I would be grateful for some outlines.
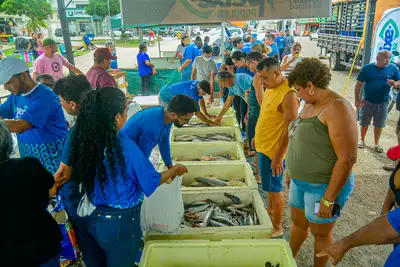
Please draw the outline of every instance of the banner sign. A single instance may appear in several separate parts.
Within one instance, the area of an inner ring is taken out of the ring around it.
[[[214,23],[226,21],[271,20],[324,17],[330,17],[332,2],[329,0],[121,0],[121,8],[123,24],[189,24]]]
[[[383,14],[382,18],[377,25],[375,32],[374,42],[371,54],[371,62],[376,62],[376,57],[379,52],[383,50],[387,50],[392,52],[396,51],[400,52],[400,8],[394,8],[396,9],[391,9],[387,11]],[[392,59],[395,57],[392,53]]]

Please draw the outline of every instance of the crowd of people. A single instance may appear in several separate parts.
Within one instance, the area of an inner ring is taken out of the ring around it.
[[[32,76],[25,62],[14,57],[7,57],[0,61],[0,82],[11,94],[0,108],[0,176],[7,178],[0,192],[4,203],[18,195],[30,196],[28,204],[25,197],[18,199],[21,207],[29,206],[28,216],[36,222],[27,226],[24,219],[27,213],[22,213],[12,205],[6,205],[6,252],[14,261],[14,266],[24,266],[27,262],[42,266],[59,266],[62,236],[56,223],[47,210],[48,199],[55,196],[61,199],[72,222],[86,266],[133,266],[141,243],[140,210],[144,196],[150,196],[162,184],[188,171],[185,166],[172,163],[169,138],[171,126],[182,127],[195,115],[207,124],[218,125],[222,123],[226,112],[233,105],[239,123],[247,138],[248,157],[255,157],[254,172],[268,199],[267,211],[273,224],[272,238],[282,238],[284,207],[283,180],[289,188],[289,200],[291,220],[290,247],[295,258],[310,231],[314,239],[314,267],[325,267],[330,257],[336,265],[350,248],[370,244],[397,243],[400,237],[400,214],[398,209],[391,211],[400,202],[399,195],[398,166],[394,169],[381,217],[359,231],[333,244],[332,233],[336,222],[353,192],[355,181],[353,167],[357,160],[357,150],[365,145],[365,135],[369,124],[374,118],[375,150],[380,154],[379,139],[387,114],[384,110],[390,86],[400,87],[400,72],[389,63],[391,52],[383,50],[378,54],[376,62],[365,66],[357,79],[355,105],[360,108],[361,141],[358,142],[357,118],[352,105],[329,87],[332,78],[329,68],[317,58],[306,58],[301,55],[301,43],[296,43],[288,31],[276,37],[269,33],[262,42],[248,30],[246,37],[234,37],[232,51],[227,52],[219,69],[213,57],[213,49],[199,38],[183,37],[176,55],[180,60],[181,82],[163,86],[159,92],[160,106],[146,109],[135,114],[127,120],[128,103],[125,95],[118,87],[110,72],[119,70],[112,67],[114,43],[110,43],[94,52],[94,65],[86,75],[57,53],[55,41],[47,38],[42,41],[43,53],[35,62]],[[141,44],[137,56],[143,92],[148,92],[155,66],[149,59],[146,44]],[[155,146],[159,147],[162,159],[167,167],[166,171],[158,173],[148,159]],[[224,103],[222,110],[216,117],[207,113],[207,105],[215,100],[217,88]],[[396,246],[385,266],[400,265],[400,246]],[[14,158],[12,133],[16,133],[20,158]],[[400,159],[400,147],[389,150],[390,159]],[[63,66],[78,75],[64,77]],[[301,100],[306,104],[300,109]]]

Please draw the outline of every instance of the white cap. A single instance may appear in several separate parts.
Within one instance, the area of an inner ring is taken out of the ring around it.
[[[4,59],[0,60],[0,84],[4,84],[8,82],[14,75],[19,74],[25,72],[29,70],[29,67],[25,62],[18,58],[13,56],[8,56],[10,57],[5,57]]]

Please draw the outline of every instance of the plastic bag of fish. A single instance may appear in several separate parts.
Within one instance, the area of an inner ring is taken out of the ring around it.
[[[210,176],[211,177],[196,177],[194,182],[192,183],[191,183],[190,187],[209,187],[230,186],[247,186],[243,178],[218,178]]]
[[[193,228],[216,227],[239,226],[259,225],[260,223],[252,204],[247,205],[243,204],[239,197],[224,192],[224,196],[230,199],[232,203],[225,206],[221,206],[209,199],[202,201],[196,201],[187,205],[185,208],[184,219],[181,228]]]
[[[225,141],[235,141],[235,137],[227,133],[217,133],[215,134],[207,134],[187,135],[180,135],[175,137],[175,142],[206,142]]]

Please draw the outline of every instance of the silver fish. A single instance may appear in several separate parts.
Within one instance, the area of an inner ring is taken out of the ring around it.
[[[197,177],[194,179],[198,182],[212,186],[225,186],[229,185],[227,183],[223,181],[218,179],[219,178],[202,177]]]
[[[215,221],[212,219],[211,218],[209,222],[211,226],[222,227],[224,227],[229,226],[222,223]]]
[[[208,224],[215,207],[213,203],[210,208],[204,216],[203,221],[200,225],[201,228],[206,227]]]
[[[223,216],[214,216],[214,214],[211,218],[215,221],[216,221],[226,224],[226,225],[235,226],[235,225],[231,220],[227,219]]]
[[[205,205],[209,204],[205,201],[195,201],[187,205],[188,207],[192,207]]]

